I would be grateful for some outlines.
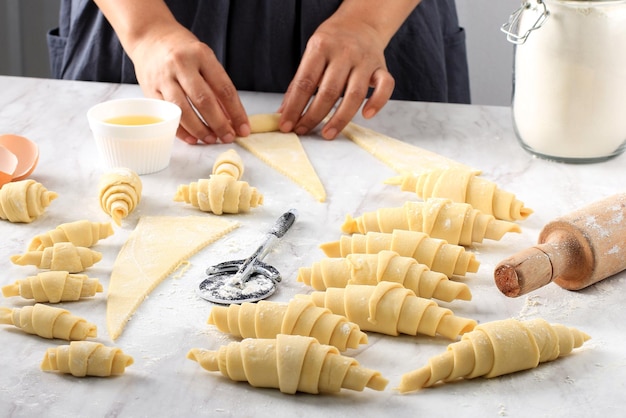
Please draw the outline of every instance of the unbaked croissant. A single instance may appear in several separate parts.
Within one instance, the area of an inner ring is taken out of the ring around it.
[[[28,251],[21,255],[15,255],[11,257],[11,261],[15,264],[20,265],[34,265],[42,269],[48,269],[58,271],[66,271],[70,273],[79,273],[90,267],[102,259],[102,254],[85,247],[77,247],[73,244],[69,242],[55,243],[52,247],[45,248],[41,251]]]
[[[115,375],[120,375],[125,372],[125,368],[133,364],[133,358],[125,353],[120,349],[116,347],[108,347],[98,342],[86,341],[73,341],[68,345],[64,345],[48,348],[40,367],[44,371],[56,371],[78,377],[90,376],[105,377]]]
[[[244,171],[244,165],[242,159],[235,149],[229,149],[218,156],[213,166],[212,174],[217,175],[228,175],[232,177],[236,180],[240,180],[242,178]]]
[[[356,253],[367,254],[376,254],[383,250],[391,250],[402,256],[414,258],[418,262],[425,265],[431,270],[443,273],[450,277],[454,275],[464,276],[469,272],[477,272],[480,264],[473,253],[465,250],[463,246],[448,243],[444,240],[430,237],[426,232],[403,230],[395,230],[391,232],[369,232],[362,234],[342,235],[339,241],[327,242],[319,246],[328,257],[345,257],[350,254]]]
[[[236,213],[247,212],[252,208],[259,206],[263,203],[263,196],[255,187],[251,187],[247,182],[235,179],[229,175],[212,175],[207,179],[200,179],[187,185],[180,185],[174,197],[174,201],[188,203],[202,211],[209,212],[219,215],[226,213]]]
[[[18,296],[27,299],[33,299],[37,302],[57,303],[67,301],[75,301],[81,298],[90,297],[103,290],[102,284],[95,278],[90,278],[86,275],[82,274],[71,274],[66,271],[47,271],[17,281],[13,284],[2,287],[2,292],[5,297]]]
[[[376,254],[350,254],[344,258],[327,258],[315,263],[310,267],[303,267],[299,269],[297,280],[311,286],[316,290],[323,290],[334,287],[339,288],[345,287],[350,284],[374,285],[383,281],[400,283],[406,288],[411,290],[418,296],[425,298],[433,298],[448,302],[456,299],[471,300],[471,292],[468,286],[463,283],[449,280],[445,274],[432,271],[425,265],[419,263],[413,258],[400,256],[394,251],[384,250]]]
[[[367,335],[361,331],[357,325],[349,322],[345,317],[333,314],[330,310],[316,306],[310,301],[302,299],[293,299],[287,304],[268,301],[261,301],[254,303],[232,304],[228,306],[213,306],[208,320],[209,324],[216,325],[219,330],[243,338],[275,338],[279,334],[311,336],[317,339],[320,343],[332,345],[343,351],[349,348],[358,348],[359,344],[367,344]]]
[[[396,229],[425,232],[434,238],[442,239],[451,244],[469,246],[473,243],[479,243],[486,239],[499,240],[508,232],[521,232],[520,227],[515,223],[507,221],[497,220],[493,216],[482,213],[466,203],[459,203],[443,198],[431,198],[423,202],[416,202],[408,201],[401,207],[379,209],[373,212],[368,212],[354,219],[348,214],[341,230],[346,233],[391,232]]]
[[[514,194],[501,189],[493,182],[477,176],[478,172],[460,168],[448,168],[444,169],[435,169],[418,175],[410,174],[390,179],[386,183],[400,185],[402,190],[415,192],[419,198],[426,199],[433,197],[448,198],[455,202],[467,203],[483,213],[492,215],[497,219],[510,221],[526,219],[534,211],[524,206],[523,202],[517,199]]]
[[[97,337],[97,328],[95,324],[87,322],[85,319],[72,314],[67,310],[38,303],[32,306],[28,306],[21,308],[12,308],[0,307],[0,324],[4,324],[13,325],[27,333],[50,339],[79,340],[84,340],[89,337]]]
[[[266,114],[253,114],[248,116],[250,127],[251,133],[260,133],[280,131],[279,130],[280,113],[268,113]]]
[[[570,353],[573,349],[579,347],[591,337],[577,329],[558,324],[550,324],[542,319],[523,321],[507,319],[480,324],[471,332],[464,334],[461,340],[450,344],[445,352],[430,359],[426,366],[403,375],[398,390],[403,393],[431,386],[440,381],[448,382],[460,378],[470,379],[481,376],[489,378],[537,367],[539,363],[547,362]]]
[[[245,339],[240,342],[233,342],[220,347],[218,351],[213,351],[195,348],[188,351],[187,358],[197,362],[207,371],[219,371],[225,376],[235,381],[246,381],[254,387],[276,388],[284,393],[291,394],[302,392],[314,394],[323,393],[336,393],[343,389],[361,391],[366,387],[381,391],[385,388],[388,382],[379,372],[363,367],[353,358],[341,355],[336,347],[322,344],[312,337],[279,334],[275,339]]]
[[[138,174],[129,168],[115,168],[101,176],[99,184],[99,200],[102,210],[107,214],[111,216],[116,225],[121,225],[121,221],[134,211],[141,200],[142,190],[142,183]]]
[[[30,179],[12,182],[6,184],[0,188],[0,218],[15,223],[30,223],[43,214],[52,201],[58,197],[57,193],[47,190],[42,184]]]
[[[319,292],[314,292],[309,295],[297,295],[296,297],[312,300],[317,306],[326,307],[336,314],[345,316],[348,320],[355,323],[364,331],[371,331],[394,336],[401,334],[434,336],[439,334],[449,339],[455,339],[460,335],[472,330],[477,325],[474,320],[457,316],[450,310],[442,307],[432,300],[416,296],[413,291],[405,288],[400,283],[386,282],[379,282],[376,286],[366,285],[349,285],[344,288],[329,288],[325,291]]]
[[[70,242],[79,247],[90,247],[96,244],[99,240],[104,239],[110,236],[114,233],[111,223],[106,223],[92,222],[85,220],[81,220],[73,222],[60,224],[54,229],[38,235],[33,238],[28,246],[28,251],[38,251],[51,246],[59,242]]]

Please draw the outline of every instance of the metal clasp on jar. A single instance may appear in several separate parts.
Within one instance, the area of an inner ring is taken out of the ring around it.
[[[509,21],[501,26],[501,31],[507,34],[507,40],[514,44],[524,44],[531,32],[539,28],[543,25],[549,14],[549,12],[544,1],[542,0],[524,0],[519,8],[509,16]],[[522,26],[522,16],[525,15],[524,20],[534,15],[538,16],[533,20],[529,20],[532,24],[529,25],[523,24],[529,28],[525,30]]]

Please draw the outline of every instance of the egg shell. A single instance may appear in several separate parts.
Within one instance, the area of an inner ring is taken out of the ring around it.
[[[17,166],[14,171],[12,179],[14,181],[22,180],[28,177],[34,170],[37,165],[39,156],[39,150],[37,144],[27,138],[18,135],[8,134],[0,135],[0,145],[8,150],[17,157]]]
[[[16,156],[10,150],[5,147],[0,145],[0,187],[7,183],[11,181],[16,170],[18,164],[18,160]]]

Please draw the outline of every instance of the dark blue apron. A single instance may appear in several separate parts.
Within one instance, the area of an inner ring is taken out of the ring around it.
[[[284,92],[294,75],[307,41],[316,28],[336,10],[341,0],[185,0],[166,0],[176,19],[212,48],[239,90],[274,92]],[[423,0],[392,39],[385,52],[388,68],[396,83],[392,99],[405,100],[469,103],[470,98],[464,30],[459,27],[454,0]],[[132,62],[124,52],[111,27],[92,1],[82,0],[62,0],[59,27],[49,32],[48,37],[52,74],[54,78],[127,83],[137,83]]]

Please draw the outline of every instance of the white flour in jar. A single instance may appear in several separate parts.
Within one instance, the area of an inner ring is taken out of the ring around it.
[[[542,27],[530,33],[526,43],[516,46],[513,114],[516,131],[522,143],[535,152],[548,156],[567,159],[598,159],[616,154],[626,139],[626,1],[556,1],[544,0],[550,14]],[[536,19],[536,15],[522,14],[522,27],[529,25],[528,21]]]

